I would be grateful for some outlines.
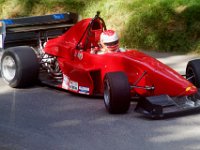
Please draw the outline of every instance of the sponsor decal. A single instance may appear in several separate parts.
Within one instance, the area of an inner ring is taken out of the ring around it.
[[[76,91],[77,93],[78,89],[78,82],[77,82],[70,80],[69,83],[69,89],[73,91]]]
[[[53,17],[55,20],[59,20],[64,19],[64,14],[54,14]]]
[[[79,51],[81,52],[78,52],[77,56],[79,59],[80,60],[84,59],[83,58],[83,52]]]
[[[8,19],[4,20],[2,20],[6,25],[10,25],[14,24],[13,21],[14,20]]]
[[[87,87],[79,86],[79,93],[81,94],[85,94],[89,95],[89,87]]]
[[[78,92],[78,82],[77,82],[70,80],[68,76],[64,74],[63,73],[63,77],[62,88],[64,89],[73,91]]]
[[[67,89],[68,91],[69,87],[69,77],[63,74],[63,78],[62,87],[63,89]]]

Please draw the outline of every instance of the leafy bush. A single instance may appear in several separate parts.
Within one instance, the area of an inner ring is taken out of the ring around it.
[[[126,31],[124,35],[124,44],[128,45],[132,40],[131,47],[136,47],[144,49],[152,49],[160,51],[169,51],[188,52],[192,50],[198,50],[200,37],[200,15],[199,17],[200,11],[200,2],[180,0],[176,1],[172,0],[162,0],[158,1],[154,0],[153,2],[144,4],[144,6],[140,5],[137,12],[129,18],[129,22],[126,27]],[[129,9],[132,10],[136,7],[134,3],[132,4]]]

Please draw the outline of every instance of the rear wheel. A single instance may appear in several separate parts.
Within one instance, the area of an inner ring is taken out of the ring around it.
[[[18,46],[20,47],[15,47],[6,49],[3,54],[1,60],[1,74],[4,79],[9,86],[14,87],[23,87],[31,85],[37,80],[39,69],[39,65],[36,54],[35,53],[32,48],[24,46]]]
[[[111,113],[126,113],[128,110],[130,106],[130,86],[128,81],[128,77],[122,72],[111,72],[113,73],[108,73],[105,75],[104,82],[104,100],[105,106],[108,112]]]
[[[186,78],[197,87],[200,88],[200,59],[196,59],[196,60],[189,61],[186,68]]]

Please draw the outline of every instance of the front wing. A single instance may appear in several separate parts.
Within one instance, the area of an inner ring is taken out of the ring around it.
[[[135,111],[143,114],[149,117],[154,118],[160,118],[167,117],[179,114],[191,113],[192,112],[200,111],[200,95],[198,94],[196,94],[191,96],[177,97],[171,97],[167,95],[153,96],[144,98],[139,101],[135,109]]]

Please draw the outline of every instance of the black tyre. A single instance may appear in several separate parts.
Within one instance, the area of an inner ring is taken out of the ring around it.
[[[196,59],[196,60],[189,61],[186,68],[186,78],[197,87],[200,88],[200,59]]]
[[[108,73],[105,75],[104,82],[104,100],[105,106],[108,112],[114,114],[122,113],[126,113],[129,109],[130,105],[130,97],[131,99],[130,92],[130,86],[128,81],[128,77],[122,72],[114,72],[112,73]]]
[[[6,49],[3,54],[1,60],[1,74],[4,79],[8,85],[15,88],[29,86],[33,84],[37,81],[39,69],[39,65],[37,57],[35,53],[32,48],[25,46],[18,46],[20,47],[15,47]]]

